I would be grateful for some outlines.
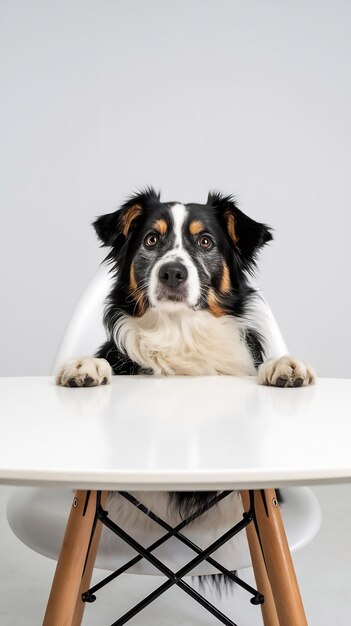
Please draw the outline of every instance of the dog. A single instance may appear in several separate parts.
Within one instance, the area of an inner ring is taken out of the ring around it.
[[[57,375],[57,384],[69,387],[89,387],[111,383],[111,375],[221,375],[238,376],[257,375],[258,384],[282,387],[303,387],[315,383],[315,375],[310,366],[288,355],[274,355],[269,342],[262,298],[252,282],[259,252],[272,238],[272,228],[250,218],[239,209],[234,197],[211,191],[205,204],[170,202],[163,202],[153,188],[148,188],[128,198],[120,209],[97,218],[93,225],[101,244],[110,249],[106,260],[113,274],[113,286],[107,299],[104,317],[107,339],[93,357],[80,357],[63,364]],[[138,494],[147,508],[165,516],[174,524],[212,498],[214,494],[208,492],[167,494]],[[133,515],[131,507],[117,495],[112,506],[116,518],[120,520]],[[169,502],[176,503],[172,513],[168,511]],[[235,506],[239,511],[238,494],[234,494]]]
[[[265,224],[256,222],[240,211],[232,196],[209,193],[206,204],[161,202],[160,197],[151,187],[130,197],[120,210],[97,218],[93,225],[102,245],[111,248],[106,260],[114,273],[114,285],[108,297],[104,321],[108,338],[93,357],[77,358],[63,365],[57,375],[57,384],[65,386],[93,386],[110,383],[112,374],[193,375],[258,375],[258,384],[286,387],[308,386],[316,381],[312,369],[300,360],[287,356],[267,359],[270,350],[260,316],[262,308],[259,295],[249,280],[256,267],[258,251],[272,239],[272,229]]]

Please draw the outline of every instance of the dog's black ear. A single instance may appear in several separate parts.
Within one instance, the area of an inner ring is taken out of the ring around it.
[[[240,256],[246,268],[250,269],[254,268],[258,251],[267,243],[273,239],[271,228],[265,224],[257,222],[246,215],[238,208],[232,196],[225,196],[216,192],[210,192],[208,196],[207,204],[214,208],[218,216],[223,222],[227,230],[230,242]]]
[[[99,217],[92,223],[103,246],[108,246],[117,248],[121,247],[133,230],[144,213],[150,205],[160,202],[160,195],[151,187],[132,196],[123,204],[121,208],[111,213]]]

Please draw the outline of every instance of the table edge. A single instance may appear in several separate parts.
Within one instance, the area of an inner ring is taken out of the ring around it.
[[[14,470],[0,471],[0,484],[17,486],[59,487],[101,490],[167,491],[202,491],[228,489],[258,489],[274,487],[333,484],[351,482],[351,468],[344,468],[331,471],[321,470],[306,470],[298,472],[293,472],[277,470],[273,472],[245,471],[236,472],[224,471],[199,472],[179,471],[151,471],[143,473],[128,471],[81,472],[77,471],[65,472],[55,470],[43,472],[28,472],[28,470]]]

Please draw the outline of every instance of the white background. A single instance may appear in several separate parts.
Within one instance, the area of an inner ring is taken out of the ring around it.
[[[321,375],[351,377],[349,328],[350,312],[349,279],[350,198],[351,4],[346,1],[316,1],[152,0],[86,0],[36,1],[17,0],[1,2],[1,244],[0,375],[49,374],[59,340],[79,295],[94,273],[103,256],[90,225],[95,215],[114,210],[132,190],[150,183],[162,191],[162,199],[204,202],[209,187],[236,194],[242,208],[255,218],[274,226],[276,240],[262,255],[261,282],[292,352],[310,361]]]

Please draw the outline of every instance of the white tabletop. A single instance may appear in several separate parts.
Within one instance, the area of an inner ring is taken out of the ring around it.
[[[308,388],[284,389],[258,386],[255,378],[214,377],[182,377],[166,378],[115,376],[112,385],[95,388],[58,388],[51,377],[0,378],[0,483],[11,484],[66,486],[75,488],[169,490],[210,489],[277,486],[287,484],[306,484],[349,481],[351,476],[351,380],[335,379],[319,379],[315,386]]]

